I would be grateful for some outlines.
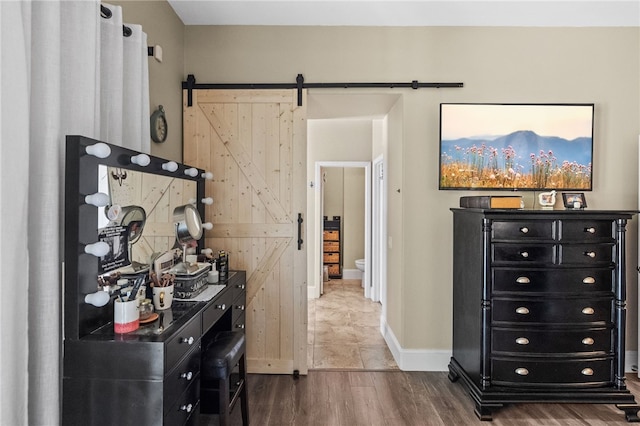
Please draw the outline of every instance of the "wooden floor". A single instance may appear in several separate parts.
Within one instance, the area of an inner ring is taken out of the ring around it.
[[[297,379],[287,375],[248,375],[250,423],[255,426],[313,425],[322,426],[382,425],[389,426],[459,426],[463,425],[508,426],[547,426],[626,425],[624,413],[611,404],[518,404],[507,406],[495,411],[492,422],[479,422],[473,411],[473,404],[460,383],[450,383],[445,372],[359,371],[327,371],[315,370]],[[640,401],[640,382],[636,376],[630,374],[626,377],[628,387],[636,397],[636,401]],[[202,416],[200,425],[209,426],[218,424],[215,416]],[[241,424],[238,403],[234,412],[234,424]]]

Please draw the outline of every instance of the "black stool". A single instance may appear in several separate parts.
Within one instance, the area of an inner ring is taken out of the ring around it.
[[[204,349],[202,357],[201,379],[202,411],[206,413],[218,413],[220,426],[229,426],[230,415],[239,397],[241,401],[242,421],[244,426],[249,425],[246,379],[245,337],[243,332],[224,331],[216,334]],[[237,365],[239,372],[234,371]]]

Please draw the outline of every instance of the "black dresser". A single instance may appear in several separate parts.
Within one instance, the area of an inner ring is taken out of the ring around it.
[[[460,380],[467,389],[475,405],[475,412],[481,420],[491,420],[493,410],[510,403],[611,403],[624,411],[627,421],[639,421],[637,414],[640,409],[625,384],[625,235],[627,222],[636,213],[628,211],[585,211],[555,210],[543,211],[462,209],[453,210],[454,255],[453,268],[453,354],[449,367],[450,381]]]

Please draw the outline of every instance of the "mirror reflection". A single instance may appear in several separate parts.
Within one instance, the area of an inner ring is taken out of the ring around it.
[[[197,183],[192,180],[141,172],[115,167],[100,165],[98,169],[99,191],[109,195],[110,201],[109,205],[98,209],[99,238],[109,244],[112,249],[108,255],[110,259],[101,259],[100,275],[115,270],[125,273],[138,273],[147,270],[159,253],[163,253],[175,247],[184,246],[183,239],[178,236],[185,232],[189,235],[193,233],[198,234],[197,228],[200,228],[198,239],[202,234],[202,227],[197,209],[192,204],[197,198]],[[191,212],[185,216],[192,216],[192,210],[196,212],[197,222],[192,218],[184,223],[186,231],[180,229],[180,223],[175,221],[174,214],[177,210]]]

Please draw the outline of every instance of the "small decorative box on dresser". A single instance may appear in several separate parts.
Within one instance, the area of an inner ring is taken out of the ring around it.
[[[450,381],[461,380],[475,404],[475,412],[481,420],[492,420],[492,410],[510,403],[611,403],[624,411],[627,421],[639,421],[637,414],[640,408],[625,384],[625,231],[627,222],[636,213],[628,211],[543,211],[463,209],[454,208],[453,302],[453,354],[449,367]]]

